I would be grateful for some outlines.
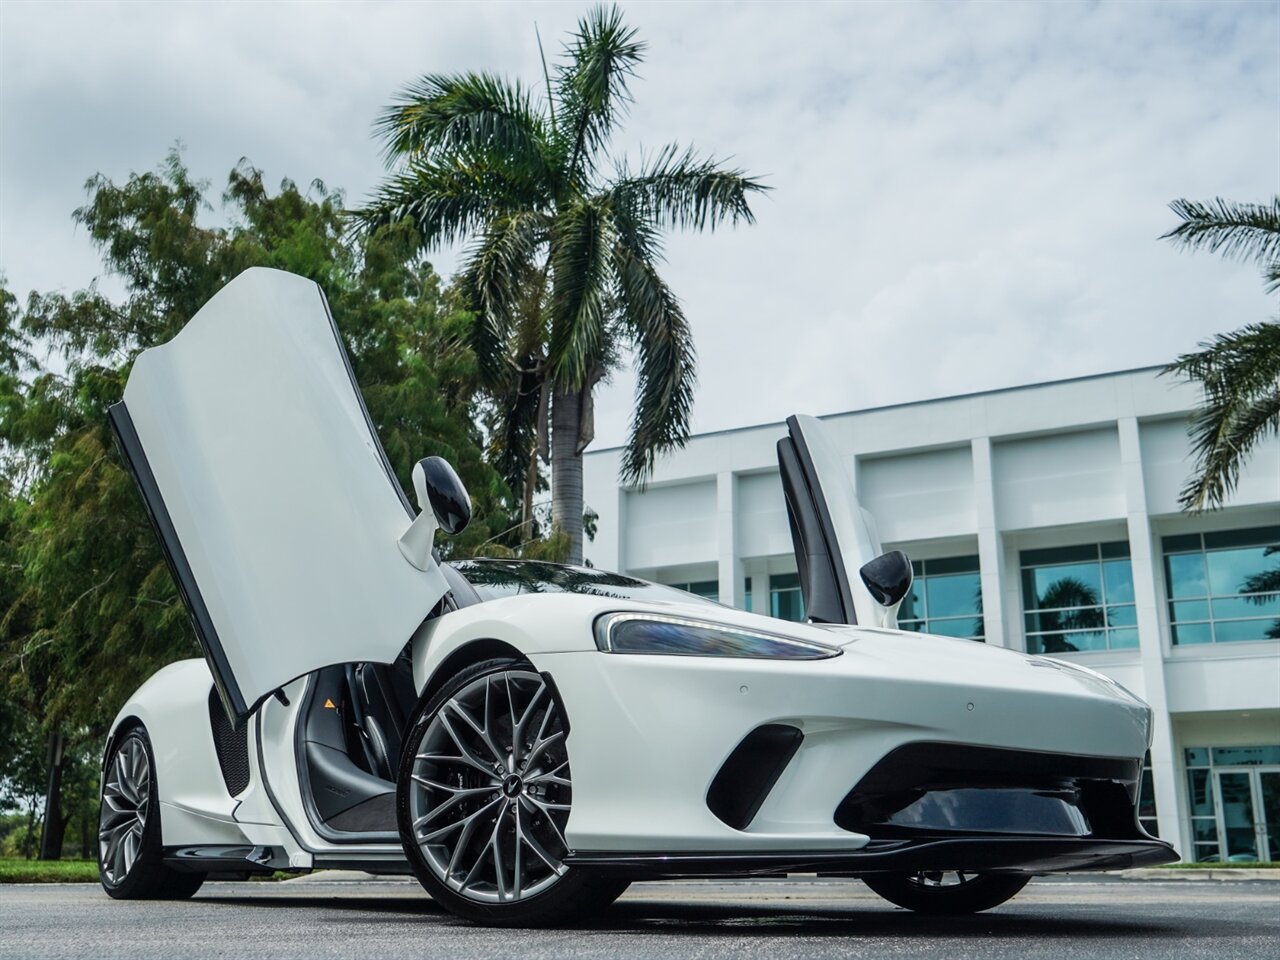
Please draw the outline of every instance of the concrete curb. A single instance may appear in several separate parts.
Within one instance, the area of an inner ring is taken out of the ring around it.
[[[1109,872],[1109,875],[1124,879],[1174,881],[1280,881],[1280,869],[1218,868],[1196,868],[1176,869],[1153,867]]]

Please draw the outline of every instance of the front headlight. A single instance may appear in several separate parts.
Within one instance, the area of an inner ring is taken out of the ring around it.
[[[826,659],[840,655],[841,649],[810,641],[804,641],[749,629],[675,616],[635,613],[617,613],[601,616],[595,623],[596,643],[602,651],[624,654],[652,654],[686,656],[802,660]]]

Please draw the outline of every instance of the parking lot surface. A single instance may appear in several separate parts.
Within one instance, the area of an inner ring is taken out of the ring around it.
[[[251,883],[207,883],[191,902],[114,902],[93,885],[0,886],[0,958],[184,958],[188,957],[361,958],[657,958],[757,957],[772,960],[875,957],[1010,958],[1269,958],[1280,956],[1280,883],[1265,881],[1127,881],[1107,878],[1037,880],[1006,906],[972,917],[942,919],[923,917],[889,906],[856,881],[804,879],[742,883],[636,884],[614,907],[584,925],[558,930],[496,930],[473,927],[446,914],[410,881]]]

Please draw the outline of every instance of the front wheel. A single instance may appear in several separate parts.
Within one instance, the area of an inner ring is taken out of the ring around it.
[[[862,877],[863,882],[881,897],[897,905],[916,912],[935,914],[969,914],[991,909],[1009,900],[1024,888],[1030,880],[1029,876],[948,871],[905,874],[870,874]]]
[[[155,760],[145,729],[139,725],[126,732],[114,746],[104,768],[101,797],[98,855],[100,881],[107,894],[115,899],[185,899],[194,895],[205,879],[204,873],[182,873],[169,868],[163,861],[161,830]]]
[[[566,743],[568,724],[553,687],[525,661],[496,658],[464,669],[419,707],[411,723],[399,769],[397,803],[399,830],[408,860],[421,884],[436,901],[457,915],[479,923],[502,926],[548,925],[606,906],[626,889],[626,883],[601,878],[563,863],[569,851],[564,833],[572,801],[572,779]]]

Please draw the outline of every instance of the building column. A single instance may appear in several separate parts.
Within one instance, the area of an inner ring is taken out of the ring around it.
[[[769,617],[772,613],[771,608],[769,582],[770,575],[769,562],[767,559],[762,561],[757,561],[758,565],[752,572],[752,612]]]
[[[983,612],[985,642],[1002,646],[1009,646],[1009,639],[1004,628],[1004,599],[1002,589],[1005,570],[1004,554],[996,517],[991,438],[984,436],[971,439],[971,452]]]
[[[619,484],[616,491],[615,512],[615,528],[611,538],[601,536],[602,532],[598,526],[597,537],[606,540],[602,545],[608,552],[605,556],[605,569],[611,569],[621,573],[625,572],[626,546],[629,535],[628,519],[627,515],[628,491]],[[611,564],[606,561],[612,560]]]
[[[716,478],[718,576],[719,586],[719,601],[727,606],[739,607],[743,586],[743,565],[737,554],[735,517],[736,513],[737,485],[736,476],[733,472],[719,472]]]
[[[1144,697],[1153,710],[1152,771],[1160,837],[1178,847],[1184,856],[1190,852],[1188,831],[1184,831],[1171,716],[1169,712],[1164,669],[1164,643],[1160,628],[1159,607],[1161,592],[1159,582],[1159,554],[1152,531],[1147,507],[1138,423],[1135,417],[1125,417],[1117,421],[1125,495],[1127,528],[1134,586]]]

